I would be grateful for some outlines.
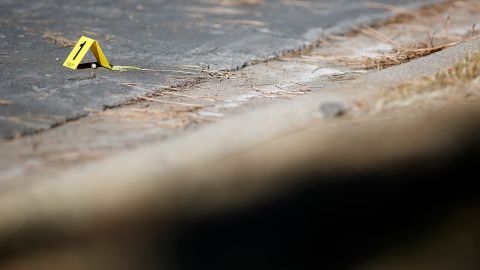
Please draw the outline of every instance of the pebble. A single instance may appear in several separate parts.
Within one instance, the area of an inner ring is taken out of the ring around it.
[[[346,111],[346,109],[344,105],[340,103],[334,102],[325,102],[327,103],[320,104],[320,108],[319,108],[322,114],[325,118],[335,118],[343,115]]]

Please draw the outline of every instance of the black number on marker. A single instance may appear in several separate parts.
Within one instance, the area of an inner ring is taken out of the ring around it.
[[[80,48],[73,59],[74,61],[78,55],[85,45],[86,43],[86,41],[84,41],[80,46]]]

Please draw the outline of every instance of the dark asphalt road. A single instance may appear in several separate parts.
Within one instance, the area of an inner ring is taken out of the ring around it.
[[[351,0],[325,1],[267,1],[257,6],[221,6],[217,0],[188,0],[174,1],[136,0],[70,1],[50,0],[38,1],[0,0],[0,137],[8,138],[20,133],[34,132],[85,115],[91,110],[98,110],[123,103],[155,87],[149,86],[142,89],[121,85],[125,82],[160,85],[176,85],[197,75],[177,76],[181,73],[144,71],[126,72],[116,72],[103,69],[85,69],[73,71],[61,66],[71,49],[54,44],[43,35],[55,33],[70,40],[76,40],[84,34],[99,41],[109,61],[115,65],[133,65],[154,69],[177,69],[179,65],[197,65],[208,66],[212,69],[235,69],[253,60],[272,57],[313,42],[328,33],[339,33],[359,24],[368,23],[386,16],[386,10],[368,8],[363,1]],[[425,0],[375,0],[381,2],[405,6],[433,2]]]

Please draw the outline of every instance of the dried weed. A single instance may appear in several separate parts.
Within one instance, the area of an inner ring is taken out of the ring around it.
[[[476,39],[480,37],[478,34],[463,36],[465,37],[451,36],[437,40],[437,44],[435,45],[432,38],[429,34],[429,43],[420,43],[403,45],[398,43],[387,37],[387,36],[372,28],[367,27],[363,32],[364,34],[369,36],[394,47],[394,48],[391,52],[385,53],[378,57],[349,57],[347,56],[335,57],[336,60],[345,64],[353,68],[362,69],[376,69],[378,70],[386,68],[411,61],[418,58],[424,57],[442,50],[446,48],[451,47],[470,40]]]
[[[76,43],[77,42],[68,39],[62,36],[62,33],[56,32],[45,32],[43,36],[44,39],[60,47],[74,47]]]
[[[426,76],[421,79],[406,83],[399,86],[386,92],[377,100],[377,105],[374,107],[382,109],[393,104],[409,104],[409,101],[415,100],[424,94],[432,94],[439,93],[443,90],[448,89],[455,91],[458,90],[462,93],[466,86],[472,84],[476,85],[480,83],[480,54],[469,54],[462,60],[449,69],[439,72],[433,76]]]

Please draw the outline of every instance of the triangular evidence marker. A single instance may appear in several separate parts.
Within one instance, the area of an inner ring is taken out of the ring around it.
[[[75,70],[78,66],[83,58],[85,56],[89,49],[91,49],[93,54],[97,60],[100,66],[110,69],[113,67],[108,63],[108,61],[103,53],[99,44],[96,40],[83,36],[82,36],[76,44],[65,61],[63,65],[68,68]]]

